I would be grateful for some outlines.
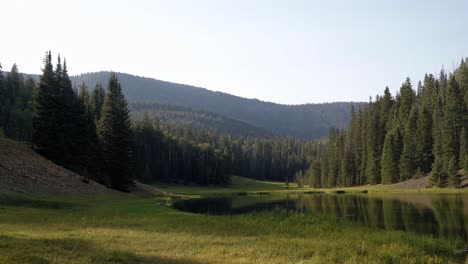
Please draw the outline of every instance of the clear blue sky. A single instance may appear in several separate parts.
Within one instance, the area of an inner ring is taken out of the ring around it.
[[[26,1],[16,0],[1,2],[1,19],[0,61],[6,71],[15,61],[22,72],[39,73],[45,51],[49,49],[66,57],[72,74],[105,70],[118,71],[175,82],[194,85],[245,97],[290,104],[341,101],[367,101],[370,96],[381,94],[385,86],[389,86],[394,93],[408,75],[415,85],[428,72],[436,73],[443,66],[451,71],[463,56],[468,56],[468,1],[350,1],[236,0],[96,1]]]

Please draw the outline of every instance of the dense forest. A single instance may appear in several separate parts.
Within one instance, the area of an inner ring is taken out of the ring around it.
[[[452,73],[448,74],[442,69],[437,77],[432,74],[426,74],[423,81],[414,88],[409,78],[404,82],[396,95],[392,96],[387,86],[382,96],[378,96],[362,108],[352,109],[350,126],[347,130],[330,129],[327,146],[320,156],[313,160],[308,170],[303,173],[301,179],[317,187],[347,186],[371,184],[390,184],[424,176],[430,173],[430,185],[441,187],[449,186],[456,187],[460,184],[459,168],[468,169],[468,136],[467,132],[468,118],[468,60],[462,60],[458,68]]]
[[[36,151],[57,164],[89,178],[119,190],[126,190],[134,178],[147,179],[148,171],[139,174],[138,168],[149,166],[141,163],[148,161],[140,158],[140,153],[147,153],[149,146],[161,144],[157,154],[169,166],[161,166],[159,171],[154,168],[152,174],[163,175],[154,179],[177,181],[182,176],[190,178],[190,183],[228,185],[230,176],[223,171],[218,158],[209,146],[199,149],[197,145],[189,154],[183,152],[184,156],[176,156],[176,150],[181,148],[180,142],[167,133],[147,128],[145,121],[132,123],[128,106],[116,74],[110,74],[106,92],[101,84],[97,83],[91,93],[83,82],[79,87],[74,87],[68,74],[66,61],[58,58],[56,66],[53,66],[51,53],[47,52],[44,61],[43,72],[37,84],[32,77],[25,77],[19,73],[16,64],[6,75],[0,72],[0,135],[15,139],[29,142]],[[203,157],[205,162],[198,162],[187,167],[191,172],[179,169],[186,159]],[[158,135],[163,135],[159,142]],[[215,169],[211,170],[213,161]],[[149,131],[152,137],[147,137]],[[143,144],[138,144],[143,140]]]
[[[245,136],[256,136],[260,137],[270,135],[273,133],[245,122],[218,114],[202,110],[197,110],[192,108],[180,106],[164,104],[137,102],[132,102],[129,104],[132,116],[136,119],[142,119],[146,112],[153,119],[157,119],[162,124],[170,126],[191,126],[195,129],[199,129],[207,132],[213,129],[222,134],[229,134],[236,137]]]
[[[219,178],[224,183],[222,175],[235,175],[262,180],[284,181],[288,182],[294,180],[297,172],[306,170],[311,160],[317,158],[324,147],[324,140],[308,141],[293,138],[271,137],[234,137],[228,134],[219,134],[215,130],[211,130],[207,133],[203,130],[187,126],[162,125],[157,119],[150,119],[147,113],[142,119],[135,122],[137,158],[140,165],[135,168],[137,178],[146,182],[165,180],[175,181],[181,183],[207,183],[194,181],[191,177],[200,177],[200,175],[211,175],[207,172],[215,173],[208,178]],[[205,164],[204,169],[198,169],[200,163]],[[225,182],[229,184],[229,179]]]
[[[158,117],[148,112],[136,111],[132,120],[118,76],[111,73],[107,82],[107,93],[101,83],[94,84],[94,89],[89,89],[83,81],[79,86],[73,85],[67,71],[67,64],[59,59],[54,70],[50,51],[44,61],[43,73],[36,84],[32,77],[20,74],[16,65],[6,74],[0,74],[0,91],[1,109],[0,132],[10,138],[30,142],[36,151],[54,162],[89,178],[118,189],[124,189],[134,178],[145,182],[166,181],[188,184],[200,184],[229,185],[231,174],[260,179],[292,181],[297,171],[305,170],[311,157],[316,157],[323,145],[322,141],[307,141],[299,139],[270,136],[249,136],[250,132],[259,135],[262,131],[238,122],[239,134],[233,135],[206,128],[194,127],[190,124],[175,122],[161,123]],[[188,111],[183,107],[165,106],[172,111]],[[134,104],[131,108],[137,109],[142,104]]]

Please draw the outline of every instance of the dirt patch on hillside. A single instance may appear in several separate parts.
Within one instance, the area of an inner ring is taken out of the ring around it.
[[[425,176],[417,179],[410,179],[406,181],[389,185],[388,186],[388,187],[396,189],[420,189],[427,188],[429,179],[429,176]]]
[[[85,178],[64,168],[57,165],[36,153],[30,148],[26,144],[4,139],[0,139],[0,194],[40,194],[63,193],[103,192],[113,191],[102,185],[92,181],[85,180]]]
[[[416,179],[410,179],[406,181],[389,185],[386,185],[390,188],[395,189],[420,189],[428,188],[429,184],[430,176],[429,174],[424,177],[423,177]],[[458,174],[462,176],[462,180],[458,188],[467,188],[468,186],[468,178],[464,170],[462,169],[460,170],[459,170]]]

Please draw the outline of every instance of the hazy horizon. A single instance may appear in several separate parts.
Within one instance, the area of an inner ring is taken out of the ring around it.
[[[394,94],[406,77],[410,77],[415,88],[426,72],[438,73],[443,66],[450,72],[468,52],[468,36],[462,31],[468,20],[464,13],[468,8],[468,3],[425,1],[394,1],[390,3],[332,1],[325,3],[314,1],[210,1],[196,1],[84,1],[65,5],[59,1],[11,1],[3,4],[3,23],[10,25],[4,28],[4,41],[0,42],[0,62],[6,72],[16,62],[21,72],[39,74],[45,50],[52,50],[55,60],[58,53],[67,59],[70,74],[74,75],[88,72],[114,71],[199,87],[243,97],[284,104],[322,103],[347,101],[364,102],[378,94],[388,85]]]

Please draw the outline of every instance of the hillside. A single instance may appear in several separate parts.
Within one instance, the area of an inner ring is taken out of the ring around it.
[[[150,78],[141,77],[123,73],[117,73],[127,100],[131,102],[142,102],[181,106],[194,109],[194,116],[198,115],[196,109],[224,116],[224,120],[234,119],[277,135],[290,136],[305,138],[316,138],[326,135],[331,127],[344,128],[349,124],[350,106],[360,104],[347,102],[316,104],[292,105],[284,105],[262,101],[255,99],[248,99],[220,92],[215,92],[202,88],[162,81]],[[99,72],[97,73],[88,73],[71,77],[75,87],[84,82],[92,89],[97,82],[106,84],[111,72]],[[202,120],[196,117],[193,119]]]
[[[63,193],[107,192],[111,190],[93,181],[85,181],[83,177],[64,168],[56,165],[52,162],[39,155],[24,144],[5,139],[0,139],[0,194],[40,194]]]
[[[171,126],[190,126],[207,131],[214,129],[221,133],[228,133],[234,136],[263,136],[271,134],[270,132],[266,130],[241,121],[218,114],[202,110],[198,110],[187,107],[172,105],[153,103],[130,103],[130,109],[133,117],[137,119],[141,119],[145,113],[149,113],[150,118],[156,118],[163,124],[167,124]]]

